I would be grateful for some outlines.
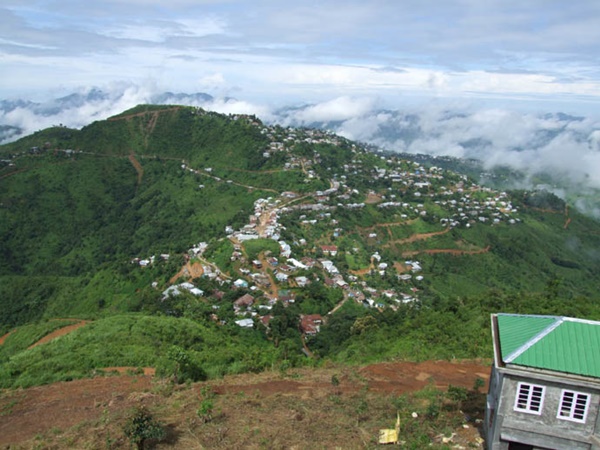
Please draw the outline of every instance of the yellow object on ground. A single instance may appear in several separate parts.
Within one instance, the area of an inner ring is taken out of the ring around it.
[[[399,434],[400,422],[399,413],[397,413],[397,419],[396,424],[394,429],[383,429],[379,431],[379,444],[396,444],[399,440]]]

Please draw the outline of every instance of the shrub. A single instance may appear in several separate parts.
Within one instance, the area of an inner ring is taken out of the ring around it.
[[[139,450],[143,450],[145,442],[150,439],[162,440],[167,435],[163,425],[157,420],[153,416],[145,407],[137,407],[132,413],[128,419],[123,429],[125,434],[130,441],[136,445]]]

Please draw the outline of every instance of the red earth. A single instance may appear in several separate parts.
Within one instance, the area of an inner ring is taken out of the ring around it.
[[[63,382],[21,390],[6,390],[0,394],[0,447],[27,441],[38,435],[54,430],[64,430],[79,424],[97,421],[107,412],[124,410],[139,403],[143,400],[157,397],[151,393],[157,382],[149,375],[128,375],[124,374]],[[345,367],[337,369],[298,369],[302,376],[296,379],[282,379],[280,373],[274,372],[228,376],[221,380],[210,380],[211,388],[218,394],[244,393],[266,397],[282,395],[304,397],[331,393],[331,373],[339,373],[339,390],[345,393],[354,393],[366,388],[371,392],[395,395],[419,390],[429,385],[444,389],[451,385],[471,389],[479,377],[487,383],[490,365],[479,361],[426,361],[421,363],[407,362],[395,362],[374,364],[362,367]],[[103,372],[131,373],[129,368],[104,368]],[[194,390],[201,390],[203,383],[194,384]]]
[[[30,346],[29,349],[48,342],[56,338],[67,334],[89,323],[89,321],[83,320],[77,323],[63,327],[50,333],[35,343]]]

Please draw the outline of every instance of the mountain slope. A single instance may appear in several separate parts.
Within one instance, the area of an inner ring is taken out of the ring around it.
[[[0,148],[0,275],[1,335],[18,326],[0,349],[0,368],[5,387],[37,384],[59,379],[86,377],[99,366],[154,366],[172,372],[180,356],[203,371],[188,374],[193,380],[202,374],[211,376],[307,364],[319,358],[358,363],[391,359],[489,356],[489,313],[500,311],[570,315],[595,319],[600,317],[597,286],[600,281],[600,224],[578,213],[552,194],[526,191],[503,192],[484,187],[458,172],[461,162],[372,153],[358,144],[324,131],[266,126],[253,116],[226,116],[191,107],[143,105],[77,130],[55,126]],[[45,320],[64,317],[94,320],[68,338],[29,350],[30,339],[18,334],[24,324],[49,333]],[[120,338],[103,349],[96,344],[111,334]],[[195,334],[198,340],[177,342],[178,334]],[[146,333],[134,324],[151,323]],[[212,357],[213,348],[229,349]]]

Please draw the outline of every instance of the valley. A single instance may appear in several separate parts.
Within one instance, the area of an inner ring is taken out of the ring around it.
[[[142,105],[107,120],[95,122],[79,130],[56,126],[0,147],[0,307],[0,381],[3,417],[18,421],[19,391],[27,396],[69,388],[85,397],[97,383],[98,398],[92,407],[82,399],[82,421],[47,423],[41,432],[22,424],[12,429],[31,429],[20,438],[27,440],[39,432],[48,445],[85,444],[69,427],[95,430],[116,448],[127,409],[143,403],[170,422],[171,445],[206,444],[197,433],[212,437],[215,449],[282,441],[283,434],[253,428],[233,411],[251,411],[259,421],[283,399],[290,402],[279,414],[306,418],[309,426],[325,418],[338,440],[341,432],[370,446],[378,428],[390,427],[399,409],[413,446],[425,441],[443,445],[438,435],[456,433],[466,421],[449,385],[467,390],[479,415],[483,403],[473,383],[486,378],[491,355],[490,314],[500,311],[599,319],[600,225],[547,191],[501,190],[485,186],[456,170],[460,163],[446,158],[407,157],[370,148],[325,131],[264,124],[254,116],[218,114],[191,107]],[[207,385],[217,393],[209,399],[225,411],[221,421],[195,414]],[[316,404],[321,400],[352,420],[344,423]],[[411,407],[432,418],[431,427],[411,416]],[[283,422],[276,427],[292,439],[300,439]],[[233,436],[227,429],[248,429]]]

